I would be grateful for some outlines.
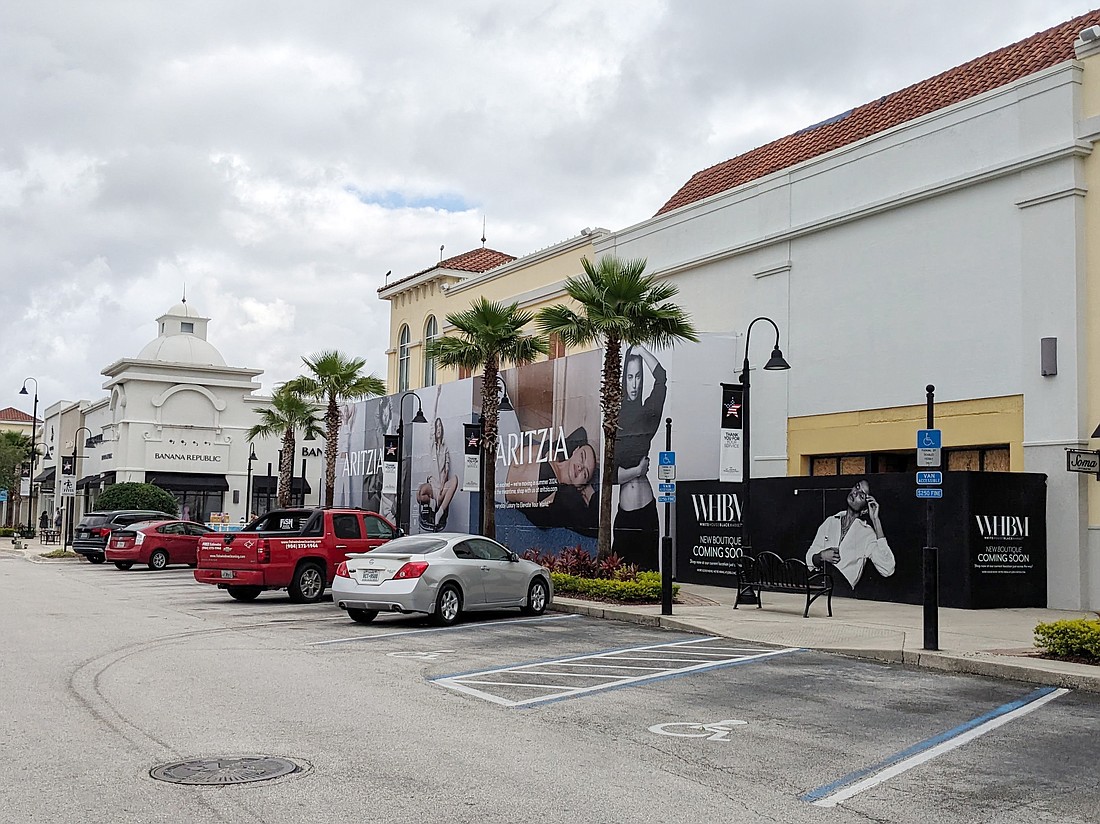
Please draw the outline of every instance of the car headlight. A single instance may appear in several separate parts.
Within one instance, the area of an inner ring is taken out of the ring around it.
[[[135,545],[139,545],[143,544],[146,535],[142,532],[138,531],[135,538]]]

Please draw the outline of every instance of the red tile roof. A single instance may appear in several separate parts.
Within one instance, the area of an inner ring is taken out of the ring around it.
[[[444,260],[434,265],[382,287],[378,291],[383,291],[405,282],[436,269],[447,269],[477,273],[481,273],[516,260],[517,257],[485,247],[480,247]]]
[[[695,202],[866,138],[900,124],[981,94],[1075,57],[1073,43],[1082,30],[1100,23],[1100,10],[1094,10],[1054,27],[818,124],[779,139],[697,173],[662,206],[657,215]]]
[[[31,423],[35,420],[31,415],[24,412],[13,407],[8,407],[0,410],[0,422],[23,423]]]

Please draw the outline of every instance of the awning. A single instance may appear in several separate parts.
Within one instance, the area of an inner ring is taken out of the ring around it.
[[[99,473],[97,473],[79,479],[76,483],[77,490],[91,487],[98,488],[101,483],[101,477]]]
[[[38,476],[34,478],[34,483],[54,483],[56,474],[56,467],[51,467],[44,470]]]
[[[252,480],[252,491],[254,495],[276,495],[278,487],[278,476],[254,476]],[[304,477],[293,477],[291,485],[291,491],[292,495],[312,494],[312,489]]]
[[[157,486],[168,491],[180,492],[193,491],[228,491],[229,486],[224,475],[199,473],[163,472],[155,472],[146,474],[146,482]]]

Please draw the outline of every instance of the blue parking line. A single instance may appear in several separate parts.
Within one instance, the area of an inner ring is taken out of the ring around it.
[[[924,740],[875,763],[865,768],[849,773],[841,778],[803,794],[800,798],[807,803],[814,803],[831,795],[841,789],[887,769],[903,761],[957,737],[987,722],[1026,706],[1056,691],[1055,687],[1044,687],[1035,690],[1022,698],[1002,705],[982,715],[937,735]]]

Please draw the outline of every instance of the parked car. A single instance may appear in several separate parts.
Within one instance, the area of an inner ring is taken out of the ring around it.
[[[361,509],[321,508],[274,510],[258,518],[239,532],[221,535],[207,534],[200,542],[197,568],[194,574],[197,581],[223,588],[237,601],[252,601],[264,590],[287,589],[292,600],[298,603],[319,602],[332,581],[337,567],[351,553],[361,553],[382,545],[399,534],[397,528],[379,514]]]
[[[106,559],[105,553],[109,538],[114,531],[135,523],[153,520],[171,520],[173,516],[164,512],[149,510],[116,510],[86,513],[74,530],[72,547],[75,553],[85,556],[92,564],[102,564]]]
[[[211,531],[203,524],[189,521],[173,520],[157,520],[132,524],[128,527],[114,531],[106,549],[106,559],[114,563],[118,569],[128,570],[136,563],[147,564],[152,570],[162,570],[170,564],[186,564],[193,567],[197,565],[197,554],[200,538]]]
[[[351,556],[338,566],[332,587],[333,601],[356,622],[369,623],[382,611],[428,614],[438,625],[455,624],[462,612],[516,607],[528,614],[540,616],[552,602],[552,582],[549,570],[535,563],[521,558],[497,542],[481,536],[461,533],[434,533],[398,538],[379,549]]]

